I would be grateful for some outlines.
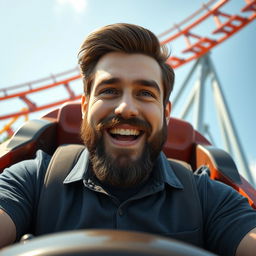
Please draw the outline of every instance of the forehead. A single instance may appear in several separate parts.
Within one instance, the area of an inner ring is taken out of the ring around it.
[[[142,54],[132,54],[113,52],[105,55],[99,60],[94,70],[94,84],[96,84],[102,80],[112,77],[117,77],[125,81],[129,81],[136,80],[140,79],[151,80],[155,81],[159,86],[161,91],[163,91],[162,78],[162,74],[161,69],[159,65],[155,59],[146,55]]]

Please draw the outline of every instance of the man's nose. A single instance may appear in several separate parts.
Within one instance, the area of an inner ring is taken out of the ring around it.
[[[138,110],[137,106],[133,100],[132,101],[131,97],[123,97],[119,103],[116,107],[115,109],[115,113],[116,115],[120,115],[124,118],[127,119],[138,116]]]

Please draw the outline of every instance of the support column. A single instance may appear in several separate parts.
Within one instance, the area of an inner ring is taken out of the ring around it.
[[[211,87],[213,94],[215,105],[216,110],[223,141],[225,145],[226,151],[230,153],[233,157],[238,166],[240,172],[251,184],[255,186],[252,174],[249,168],[248,162],[244,153],[242,146],[240,142],[239,137],[232,119],[231,113],[229,110],[228,105],[225,98],[216,72],[213,64],[208,53],[196,61],[181,87],[177,95],[174,100],[174,107],[184,91],[187,86],[190,79],[197,69],[200,68],[198,80],[196,82],[186,102],[183,106],[183,110],[181,112],[181,118],[185,119],[190,109],[194,108],[194,128],[203,134],[205,134],[204,113],[205,107],[204,103],[205,93],[206,80],[211,77],[212,80]]]

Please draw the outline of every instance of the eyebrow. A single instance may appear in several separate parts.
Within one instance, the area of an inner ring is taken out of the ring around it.
[[[100,87],[106,85],[116,84],[121,82],[121,79],[114,77],[113,78],[105,79],[104,79],[97,84],[97,87]]]
[[[134,82],[135,84],[139,84],[143,86],[150,87],[155,89],[159,92],[157,93],[160,93],[160,88],[158,84],[158,83],[153,80],[137,79],[139,80],[135,80]]]
[[[153,88],[156,89],[160,94],[160,88],[158,84],[158,83],[153,80],[139,79],[133,81],[133,84],[136,84],[144,86]],[[121,83],[122,79],[115,77],[113,77],[108,79],[108,78],[101,80],[97,86],[98,87],[100,87],[106,85],[116,84]]]

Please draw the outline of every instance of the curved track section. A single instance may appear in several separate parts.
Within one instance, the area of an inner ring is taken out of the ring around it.
[[[228,13],[223,11],[223,7],[231,0],[211,0],[183,21],[158,36],[162,45],[169,47],[177,41],[181,45],[181,49],[178,55],[171,56],[167,61],[173,68],[177,68],[195,59],[199,58],[224,41],[242,29],[256,18],[256,0],[243,0],[244,4],[243,8],[237,13]],[[14,119],[20,116],[24,116],[34,112],[44,110],[61,104],[70,100],[76,100],[80,98],[82,94],[75,94],[74,90],[75,81],[81,78],[78,68],[39,80],[11,87],[5,88],[0,90],[0,101],[5,101],[13,99],[17,99],[25,103],[26,108],[12,113],[8,113],[0,116],[0,120],[8,119],[12,118],[9,124],[12,124]],[[52,103],[40,104],[40,102],[35,103],[32,98],[34,93],[42,92],[55,87],[62,87],[67,93],[68,97],[64,99],[56,100]],[[200,26],[206,24],[213,24],[207,35],[200,33]],[[8,129],[10,129],[10,125],[7,125]]]

